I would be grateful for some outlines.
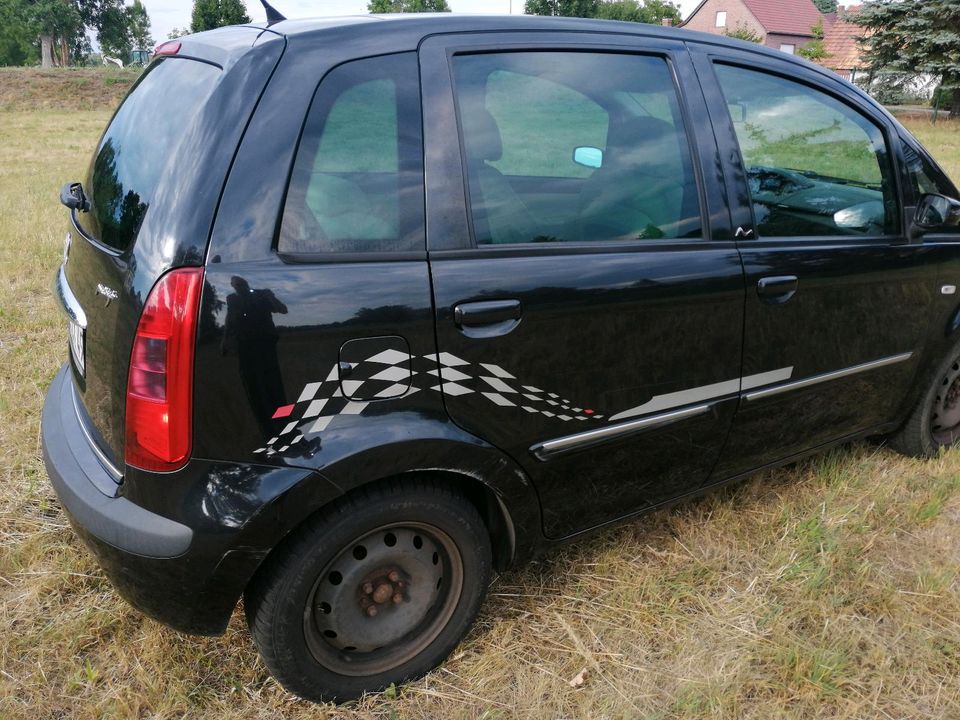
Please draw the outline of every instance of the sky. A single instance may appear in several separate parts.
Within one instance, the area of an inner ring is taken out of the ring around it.
[[[366,14],[367,0],[269,0],[274,7],[288,18],[301,18],[331,15]],[[143,0],[150,17],[153,38],[158,43],[166,38],[171,29],[189,27],[192,4],[192,0]],[[447,0],[453,12],[476,14],[508,14],[512,8],[514,14],[521,14],[525,0]],[[259,0],[245,0],[248,13],[254,22],[265,21],[265,14]],[[679,0],[684,18],[699,4],[699,0]]]

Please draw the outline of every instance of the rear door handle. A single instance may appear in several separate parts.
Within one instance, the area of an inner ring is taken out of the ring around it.
[[[799,285],[798,276],[774,276],[762,278],[758,281],[757,290],[758,295],[763,302],[774,304],[780,304],[788,302],[797,292]]]
[[[512,299],[508,300],[483,301],[460,303],[454,306],[454,324],[467,335],[473,337],[489,337],[508,333],[519,323],[522,313],[522,308],[519,300]]]

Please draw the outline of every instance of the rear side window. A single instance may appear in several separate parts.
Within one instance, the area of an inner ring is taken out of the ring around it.
[[[422,149],[418,71],[415,52],[351,62],[332,70],[321,84],[312,103],[299,146],[287,194],[277,249],[285,253],[361,252],[399,252],[424,250]]]
[[[159,180],[170,158],[174,156],[184,135],[184,126],[213,90],[222,71],[216,66],[186,59],[168,58],[159,61],[148,70],[120,107],[102,138],[92,163],[85,188],[91,199],[91,211],[77,214],[79,224],[86,234],[105,245],[122,253],[132,245],[145,215],[156,194]]]
[[[556,242],[599,242],[701,237],[698,185],[671,69],[664,58],[640,55],[562,52],[521,52],[459,56],[454,59],[456,91],[475,240],[478,245]]]

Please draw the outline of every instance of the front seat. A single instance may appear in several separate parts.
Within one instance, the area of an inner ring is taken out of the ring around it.
[[[481,107],[463,117],[465,145],[468,157],[468,173],[476,239],[478,244],[503,244],[533,242],[539,233],[537,224],[525,204],[502,173],[490,164],[502,158],[502,141],[500,131],[495,119],[485,107]]]
[[[601,167],[584,184],[580,198],[580,238],[585,241],[677,237],[678,223],[684,216],[684,183],[693,178],[686,166],[688,162],[681,150],[677,131],[669,122],[642,115],[611,125]]]

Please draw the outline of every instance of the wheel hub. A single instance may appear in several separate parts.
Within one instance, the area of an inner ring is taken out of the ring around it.
[[[397,568],[387,568],[374,573],[374,577],[365,581],[360,585],[358,593],[360,607],[368,618],[376,617],[383,609],[399,604],[406,598],[407,582],[402,578],[401,571]]]

